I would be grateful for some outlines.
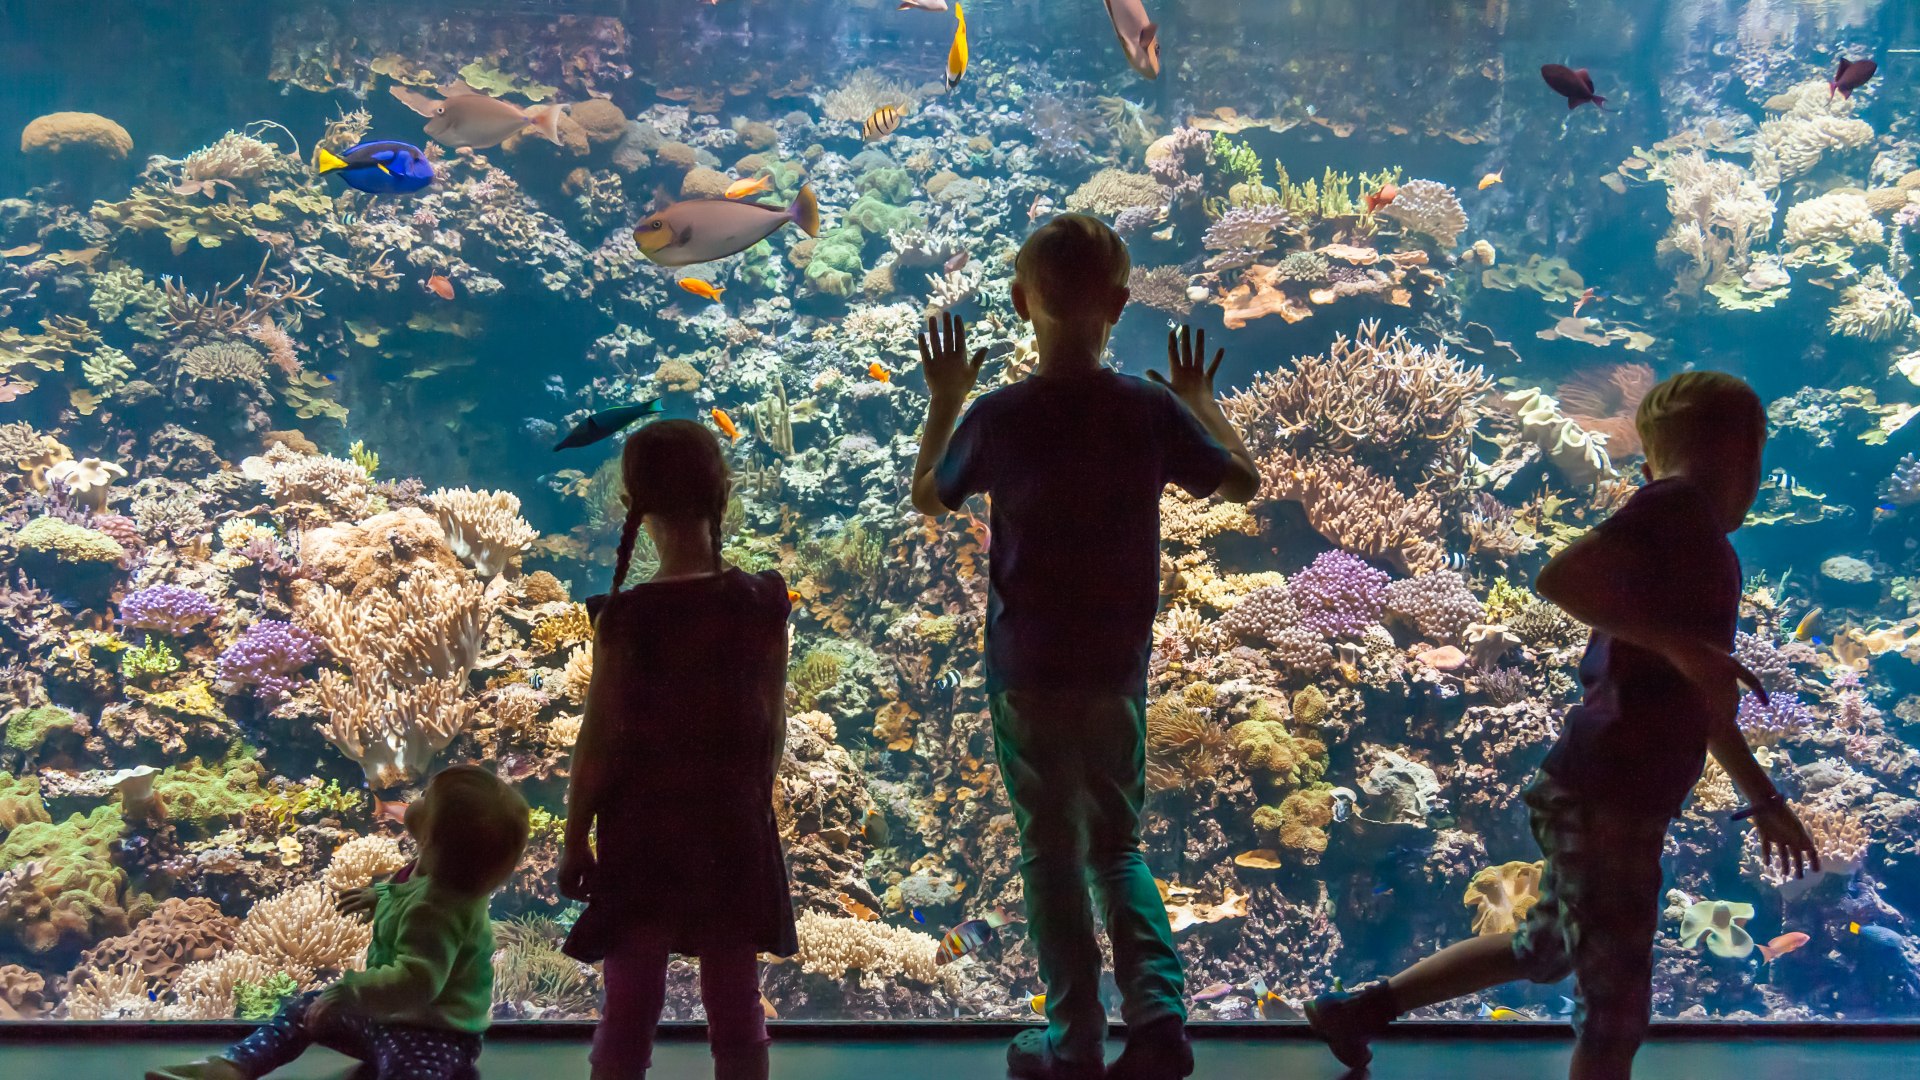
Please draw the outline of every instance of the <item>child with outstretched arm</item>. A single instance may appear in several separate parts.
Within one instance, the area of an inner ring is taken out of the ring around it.
[[[218,1057],[149,1071],[146,1080],[253,1080],[293,1061],[315,1042],[368,1063],[374,1080],[471,1080],[492,1013],[492,959],[495,948],[488,911],[491,895],[506,882],[518,865],[529,835],[529,807],[519,794],[488,770],[469,765],[449,767],[434,775],[421,798],[408,805],[405,823],[420,850],[409,875],[344,894],[337,905],[340,913],[369,915],[374,925],[365,970],[350,972],[329,987],[292,998],[274,1019]]]
[[[1653,943],[1662,907],[1661,855],[1669,822],[1680,812],[1711,752],[1746,799],[1767,860],[1798,876],[1821,865],[1809,835],[1752,755],[1735,721],[1742,682],[1765,699],[1757,678],[1732,656],[1741,586],[1740,564],[1727,537],[1740,526],[1758,491],[1768,421],[1760,400],[1742,380],[1720,372],[1687,372],[1659,383],[1640,404],[1635,422],[1645,448],[1645,484],[1616,514],[1555,557],[1539,574],[1536,591],[1593,629],[1580,669],[1584,695],[1524,796],[1534,834],[1547,860],[1538,902],[1516,934],[1465,940],[1357,992],[1324,994],[1307,1005],[1309,1022],[1343,1064],[1356,1069],[1371,1060],[1369,1041],[1401,1013],[1519,979],[1546,983],[1577,976],[1573,1080],[1626,1079],[1649,1024]]]
[[[1144,796],[1144,712],[1148,653],[1159,591],[1159,501],[1166,484],[1246,502],[1257,491],[1259,475],[1240,440],[1214,400],[1212,378],[1221,356],[1206,363],[1203,336],[1169,336],[1170,375],[1142,381],[1101,366],[1108,336],[1128,299],[1129,256],[1120,238],[1095,218],[1070,213],[1052,219],[1028,239],[1017,257],[1011,295],[1018,314],[1033,324],[1039,360],[1032,376],[979,397],[954,429],[985,355],[967,353],[964,324],[949,313],[919,341],[931,398],[912,490],[915,507],[934,516],[960,508],[973,493],[991,496],[991,533],[985,669],[998,760],[1017,822],[1030,931],[1046,993],[1047,1029],[1021,1033],[1008,1051],[1009,1075],[1020,1080],[1176,1080],[1194,1071],[1184,1024],[1183,977],[1163,903],[1139,848],[1138,823]],[[1102,1069],[1107,1017],[1100,995],[1100,957],[1088,890],[1090,880],[1103,906],[1127,1028],[1126,1048],[1109,1072]]]

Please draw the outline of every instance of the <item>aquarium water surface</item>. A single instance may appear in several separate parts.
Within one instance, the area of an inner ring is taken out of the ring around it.
[[[697,420],[720,433],[735,481],[722,541],[732,564],[784,574],[793,598],[788,740],[774,798],[799,918],[799,955],[763,968],[766,1011],[783,1019],[1034,1019],[1040,991],[980,669],[991,516],[983,502],[936,521],[913,511],[907,488],[927,399],[913,336],[929,314],[957,313],[986,357],[982,389],[1025,378],[1035,353],[1008,294],[1014,253],[1031,229],[1066,210],[1100,216],[1129,243],[1131,298],[1110,345],[1117,370],[1164,369],[1167,329],[1189,323],[1226,351],[1219,388],[1264,477],[1248,506],[1168,492],[1149,689],[1145,849],[1175,931],[1195,1020],[1294,1020],[1305,997],[1389,973],[1447,941],[1510,932],[1539,896],[1539,865],[1520,796],[1574,703],[1585,628],[1531,590],[1538,568],[1619,506],[1643,479],[1634,408],[1658,379],[1696,366],[1737,372],[1761,393],[1772,424],[1760,496],[1735,542],[1745,574],[1737,652],[1772,695],[1742,701],[1738,722],[1822,851],[1824,872],[1793,881],[1764,866],[1726,773],[1710,766],[1671,831],[1654,978],[1658,1017],[1721,1020],[1906,1020],[1920,1014],[1920,331],[1911,232],[1920,217],[1920,19],[1906,0],[1144,0],[1156,33],[1126,37],[1095,0],[682,0],[0,4],[0,1019],[252,1019],[362,963],[367,927],[332,912],[335,894],[395,872],[413,853],[399,819],[437,765],[477,760],[513,780],[537,809],[526,863],[494,901],[498,1018],[593,1018],[601,976],[558,951],[576,910],[554,887],[566,782],[593,656],[585,598],[607,591],[623,507],[614,439],[554,450],[583,418],[608,409]],[[765,239],[681,263],[635,227],[680,212],[758,217]],[[1572,984],[1503,987],[1433,1014],[1555,1020],[1571,1009]],[[936,962],[940,935],[1000,908],[1015,917],[964,957]],[[696,1017],[697,967],[674,962],[668,1016]]]

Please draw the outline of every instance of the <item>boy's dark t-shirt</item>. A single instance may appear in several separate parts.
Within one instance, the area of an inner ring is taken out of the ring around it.
[[[1569,713],[1564,732],[1547,756],[1542,770],[1576,794],[1593,802],[1646,815],[1677,815],[1700,776],[1706,757],[1709,713],[1698,693],[1679,671],[1655,653],[1595,631],[1579,668],[1584,700]],[[1664,614],[1677,628],[1730,651],[1734,643],[1742,574],[1732,545],[1710,515],[1706,498],[1686,480],[1675,479],[1649,483],[1595,531],[1596,539],[1636,550],[1640,562],[1658,572],[1658,580],[1634,584],[1661,598]]]
[[[958,508],[971,494],[986,493],[991,499],[986,677],[988,692],[1025,689],[1077,689],[1142,695],[1159,592],[1159,500],[1169,482],[1199,497],[1213,493],[1224,478],[1230,455],[1168,390],[1143,379],[1102,369],[1068,376],[1038,375],[979,397],[962,419],[934,476],[941,503]]]

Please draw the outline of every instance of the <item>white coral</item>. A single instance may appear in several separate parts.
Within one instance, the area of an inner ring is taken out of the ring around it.
[[[1869,125],[1852,117],[1853,101],[1832,94],[1825,83],[1813,79],[1767,101],[1767,110],[1781,114],[1761,123],[1753,156],[1753,176],[1761,186],[1771,189],[1812,171],[1827,152],[1856,149],[1869,143],[1875,134]]]
[[[1783,243],[1791,248],[1828,242],[1854,247],[1883,243],[1885,237],[1884,227],[1873,215],[1867,198],[1856,191],[1830,191],[1812,199],[1795,204],[1786,213]]]
[[[1882,340],[1904,332],[1913,321],[1913,304],[1899,288],[1898,283],[1879,266],[1874,266],[1858,283],[1847,288],[1830,314],[1829,328],[1832,333],[1874,341]]]
[[[474,490],[463,487],[454,489],[438,489],[424,501],[437,514],[451,548],[456,555],[469,561],[482,577],[493,577],[505,570],[511,559],[521,553],[538,537],[538,533],[520,515],[521,504],[517,494],[497,490]]]
[[[1732,162],[1709,160],[1696,151],[1673,156],[1660,164],[1654,174],[1668,185],[1667,205],[1674,221],[1657,248],[1662,255],[1684,259],[1678,270],[1677,291],[1696,294],[1704,285],[1719,280],[1727,270],[1744,270],[1754,245],[1771,233],[1775,210],[1773,199],[1740,167]]]
[[[1467,216],[1452,187],[1435,181],[1416,179],[1400,185],[1395,200],[1381,211],[1400,223],[1408,230],[1430,236],[1444,248],[1452,248],[1468,224]]]

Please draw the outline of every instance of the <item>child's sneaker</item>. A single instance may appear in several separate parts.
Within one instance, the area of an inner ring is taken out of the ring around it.
[[[1107,1072],[1108,1080],[1181,1080],[1194,1072],[1194,1059],[1190,1040],[1186,1033],[1184,1023],[1178,1016],[1170,1016],[1144,1026],[1137,1032],[1130,1032],[1124,1050]]]
[[[1372,1060],[1370,1040],[1385,1031],[1398,1012],[1388,981],[1380,980],[1350,992],[1332,992],[1318,996],[1306,1004],[1305,1011],[1310,1030],[1326,1042],[1337,1059],[1350,1069],[1362,1068]]]
[[[149,1070],[145,1074],[145,1080],[249,1080],[237,1064],[224,1058],[198,1059],[192,1062]]]
[[[1060,1061],[1054,1056],[1043,1028],[1033,1028],[1019,1033],[1012,1041],[1007,1052],[1008,1080],[1103,1080],[1107,1074],[1102,1061],[1079,1065]]]

